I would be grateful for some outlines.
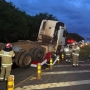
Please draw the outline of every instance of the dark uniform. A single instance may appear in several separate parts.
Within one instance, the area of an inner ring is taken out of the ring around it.
[[[68,44],[64,49],[66,62],[71,62],[71,50]]]
[[[88,57],[88,61],[90,61],[90,54]]]
[[[12,56],[13,58],[15,54],[14,53],[12,49],[12,45],[10,43],[6,44],[6,45],[4,49],[0,51],[1,63],[1,69],[0,80],[1,82],[4,78],[5,75],[5,80],[7,80],[7,79],[10,74],[12,66]]]
[[[62,60],[66,59],[65,58],[64,46],[61,46],[60,53],[60,59]]]
[[[78,60],[80,48],[77,43],[73,43],[72,52],[73,62],[73,66],[78,66]]]

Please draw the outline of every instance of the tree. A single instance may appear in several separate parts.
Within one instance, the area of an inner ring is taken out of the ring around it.
[[[19,39],[27,39],[36,40],[37,38],[37,37],[39,30],[40,24],[43,19],[50,19],[57,20],[56,17],[55,17],[51,14],[45,13],[41,13],[34,15],[36,16],[31,16],[27,14],[26,13],[21,11],[12,4],[12,2],[7,2],[4,0],[0,0],[0,41],[3,42],[13,42],[18,40]]]
[[[37,40],[37,37],[39,30],[41,22],[43,19],[56,20],[57,20],[57,18],[51,14],[45,13],[47,12],[43,13],[41,13],[34,15],[36,16],[31,16],[22,11],[21,11],[17,8],[10,2],[6,2],[5,0],[0,0],[0,41],[3,42],[12,42],[16,41],[20,39],[24,39]]]
[[[0,41],[8,42],[17,40],[18,38],[22,39],[23,37],[28,36],[27,33],[28,35],[27,22],[26,16],[25,12],[21,12],[18,8],[15,8],[15,6],[13,6],[11,2],[9,3],[2,0],[0,2],[0,19],[1,17],[0,22]]]
[[[82,40],[83,40],[85,39],[76,33],[68,33],[67,41],[69,39],[73,39],[78,42]]]

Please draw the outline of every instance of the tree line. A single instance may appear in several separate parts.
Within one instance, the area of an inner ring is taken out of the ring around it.
[[[72,39],[78,42],[84,40],[84,38],[76,33],[68,33],[67,40]]]
[[[51,14],[46,13],[48,12],[36,14],[35,16],[28,15],[27,13],[20,10],[14,6],[12,2],[7,2],[4,0],[0,0],[0,42],[14,42],[18,40],[29,40],[36,41],[37,39],[37,37],[39,30],[40,25],[42,20],[44,19],[55,20],[59,20],[56,17]],[[81,39],[84,37],[80,37]]]

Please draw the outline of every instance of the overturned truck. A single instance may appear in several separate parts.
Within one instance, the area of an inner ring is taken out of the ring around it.
[[[60,54],[60,52],[59,52],[62,46],[63,47],[65,44],[66,39],[67,35],[67,32],[65,24],[62,22],[51,20],[42,20],[39,31],[37,41],[24,40],[20,40],[17,42],[12,43],[14,52],[15,52],[15,58],[14,56],[13,60],[16,64],[17,65],[23,68],[27,68],[31,66],[30,65],[33,63],[37,63],[36,64],[40,62],[40,63],[46,60],[46,62],[49,61],[52,54]],[[0,48],[3,48],[4,44],[1,43],[0,46],[1,46]]]

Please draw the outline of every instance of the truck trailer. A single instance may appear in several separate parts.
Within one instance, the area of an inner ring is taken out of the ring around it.
[[[18,66],[22,67],[23,68],[27,68],[31,66],[32,66],[36,67],[37,65],[37,63],[41,63],[41,65],[42,65],[49,61],[51,56],[54,54],[59,55],[60,55],[60,51],[61,47],[63,47],[65,44],[66,39],[67,35],[67,32],[65,24],[62,22],[57,21],[53,20],[42,20],[39,30],[38,34],[37,41],[23,40],[18,40],[18,42],[15,42],[11,43],[13,47],[12,47],[15,53],[15,57],[13,58],[13,62]],[[5,45],[1,43],[0,46],[0,48],[3,48],[4,46]]]

